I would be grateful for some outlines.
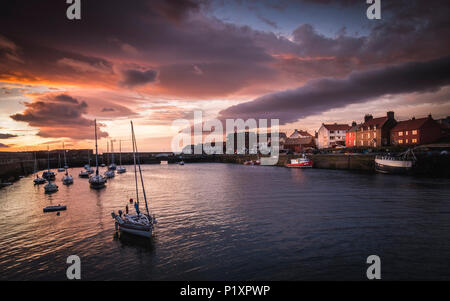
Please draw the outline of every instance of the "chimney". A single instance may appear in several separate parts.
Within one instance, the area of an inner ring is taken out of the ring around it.
[[[356,126],[357,124],[354,120],[352,123],[352,127]]]
[[[428,117],[428,119],[432,120],[433,119],[431,114],[429,114]]]
[[[370,114],[366,114],[364,118],[364,121],[367,122],[373,119],[373,116]]]
[[[412,116],[412,120],[415,120],[417,118],[413,117]]]
[[[388,113],[387,111],[387,115],[388,119],[392,120],[393,118],[394,120],[394,112],[393,111],[389,111]]]

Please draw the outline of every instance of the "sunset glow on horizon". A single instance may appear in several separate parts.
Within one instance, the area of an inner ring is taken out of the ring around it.
[[[122,142],[123,151],[131,151],[129,121],[133,120],[141,151],[171,151],[171,138],[181,129],[172,127],[172,122],[178,119],[193,121],[193,111],[202,111],[205,119],[218,118],[274,118],[280,120],[281,130],[289,134],[295,129],[308,130],[312,135],[324,123],[342,123],[361,122],[365,114],[383,116],[391,110],[399,120],[432,115],[435,119],[450,116],[450,30],[446,1],[383,1],[383,20],[367,20],[366,15],[367,4],[361,0],[332,1],[290,0],[237,1],[203,0],[164,1],[136,0],[132,4],[121,1],[82,1],[82,20],[67,20],[65,13],[67,5],[64,1],[18,1],[4,3],[0,15],[0,151],[29,151],[61,148],[64,141],[66,148],[94,148],[93,120],[98,119],[100,152],[106,151],[107,140]]]

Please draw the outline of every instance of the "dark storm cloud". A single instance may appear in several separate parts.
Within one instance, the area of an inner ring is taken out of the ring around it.
[[[0,148],[9,148],[12,146],[8,145],[5,145],[7,144],[0,143]]]
[[[24,112],[16,114],[10,116],[13,120],[21,122],[26,122],[29,126],[39,128],[38,136],[49,138],[53,138],[66,137],[74,139],[92,139],[93,135],[93,129],[94,121],[86,118],[83,115],[87,113],[87,103],[83,101],[79,101],[71,96],[64,94],[52,94],[40,96],[36,98],[31,102],[25,104],[26,108]],[[108,137],[107,133],[99,131],[99,137]]]
[[[450,56],[438,59],[426,62],[414,62],[367,71],[354,72],[345,79],[326,78],[311,81],[299,88],[271,94],[256,99],[250,102],[236,105],[220,112],[220,118],[279,118],[281,124],[289,123],[308,116],[321,113],[334,108],[343,107],[350,104],[365,102],[386,95],[433,91],[450,84]]]
[[[4,134],[0,133],[0,139],[7,139],[14,138],[18,137],[18,135],[10,134]]]
[[[126,70],[122,72],[123,79],[120,83],[121,85],[133,88],[132,87],[144,85],[150,83],[155,82],[157,78],[158,72],[154,70],[148,70],[144,71],[129,69],[131,70]]]

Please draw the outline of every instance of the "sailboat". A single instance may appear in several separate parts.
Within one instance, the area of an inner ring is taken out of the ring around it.
[[[55,178],[55,173],[52,171],[50,171],[50,155],[49,146],[48,148],[48,167],[47,171],[43,172],[43,173],[42,177],[48,181],[56,179]]]
[[[36,176],[36,178],[34,180],[34,184],[37,185],[41,185],[46,183],[46,179],[39,177],[39,176],[37,172],[37,162],[36,153],[34,153],[34,173]]]
[[[112,140],[110,141],[111,145],[111,163],[112,161],[111,165],[109,165],[108,169],[114,171],[115,171],[117,167],[114,161],[114,153],[113,146],[113,142]]]
[[[57,192],[59,188],[58,187],[56,184],[51,182],[53,180],[55,180],[55,175],[51,170],[50,172],[49,154],[50,152],[48,147],[48,169],[45,173],[44,171],[43,177],[47,179],[48,183],[48,184],[44,186],[45,193],[47,193],[48,194]]]
[[[66,171],[69,167],[67,163],[66,156],[66,154],[64,142],[63,141],[63,145],[64,159],[64,168]]]
[[[85,170],[80,171],[79,176],[81,178],[89,178],[89,175],[93,173],[93,171],[91,167],[90,166],[90,153],[88,149],[88,165],[87,163],[84,167]]]
[[[132,215],[127,213],[123,215],[123,213],[120,209],[117,214],[112,211],[112,216],[115,221],[116,230],[119,229],[123,232],[143,237],[149,238],[153,235],[154,226],[157,222],[156,218],[150,215],[149,210],[140,163],[134,131],[133,124],[131,121],[132,138],[133,150],[134,168],[136,191],[136,200],[135,204],[136,214]],[[138,179],[137,170],[139,170],[139,173],[145,205],[146,213],[144,214],[140,212],[139,207],[139,194]]]
[[[98,155],[97,133],[96,119],[95,121],[94,121],[95,129],[95,137],[96,157],[96,170],[95,175],[90,177],[89,180],[90,187],[94,189],[100,189],[104,188],[107,181],[104,177],[99,174]]]
[[[61,167],[61,161],[60,154],[58,151],[58,172],[64,172],[65,170],[65,168]]]
[[[64,166],[65,174],[62,180],[64,185],[71,185],[75,182],[74,181],[72,176],[68,174],[68,168],[66,160],[66,154],[64,145],[64,141],[63,143],[64,159]]]
[[[120,174],[127,172],[125,171],[127,170],[123,167],[122,166],[122,162],[121,147],[121,139],[119,142],[120,155],[119,153],[119,165],[120,163],[118,170],[117,168],[117,173]]]

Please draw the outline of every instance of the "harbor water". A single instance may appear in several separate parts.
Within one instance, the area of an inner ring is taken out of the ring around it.
[[[90,190],[87,179],[78,178],[79,169],[69,170],[76,182],[68,187],[62,185],[63,172],[57,175],[58,193],[45,195],[43,186],[33,186],[32,175],[0,190],[0,280],[66,280],[67,256],[76,255],[81,258],[81,275],[83,280],[365,280],[368,266],[366,260],[369,255],[378,255],[381,259],[381,278],[388,280],[450,280],[450,180],[326,170],[303,170],[272,167],[206,163],[202,164],[170,165],[142,165],[151,212],[159,220],[154,237],[150,240],[115,233],[111,212],[124,209],[130,198],[135,198],[134,174],[130,165],[127,172],[108,181],[106,190]],[[64,204],[68,209],[60,214],[42,212],[45,206]]]

